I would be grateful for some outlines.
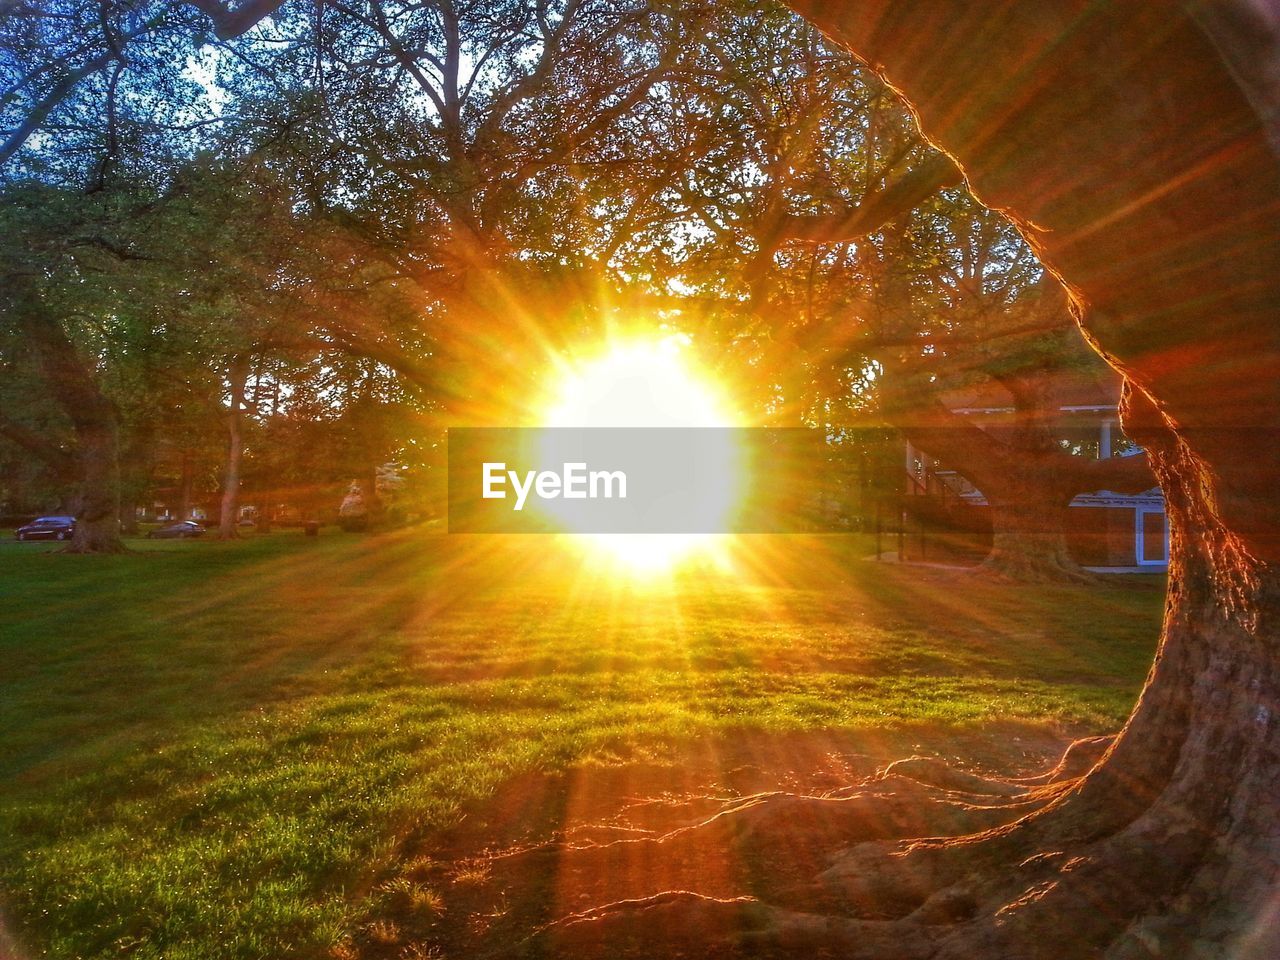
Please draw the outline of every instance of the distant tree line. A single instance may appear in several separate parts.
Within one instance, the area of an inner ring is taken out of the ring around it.
[[[1056,447],[1045,426],[1049,399],[1032,388],[1048,372],[1100,362],[1082,349],[1061,295],[1010,223],[972,201],[953,163],[925,142],[893,90],[790,13],[765,4],[621,0],[450,0],[429,4],[86,0],[28,0],[0,17],[0,494],[30,506],[54,502],[81,517],[72,550],[120,550],[119,532],[162,487],[184,511],[198,492],[219,491],[222,536],[233,536],[241,504],[291,502],[308,511],[354,477],[373,489],[374,470],[389,461],[437,478],[446,425],[519,423],[549,356],[622,323],[660,323],[689,333],[706,361],[739,385],[762,423],[814,426],[834,440],[856,425],[890,425],[979,484],[990,498],[1010,570],[1072,574],[1060,544],[1022,536],[1085,488],[1152,484],[1135,463],[1092,468]],[[1002,384],[1026,429],[999,442],[948,415],[941,397],[978,381]]]

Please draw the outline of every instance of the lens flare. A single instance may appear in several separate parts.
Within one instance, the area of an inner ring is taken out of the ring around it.
[[[603,352],[583,360],[561,361],[541,425],[548,427],[733,427],[739,423],[721,388],[688,357],[690,342],[687,336],[673,335],[657,339],[612,342]],[[597,534],[578,532],[573,535],[575,543],[607,558],[631,575],[650,576],[660,574],[695,559],[722,565],[728,560],[722,541],[728,538],[715,534]],[[740,482],[737,451],[727,439],[723,455],[717,454],[719,481],[725,492],[720,521],[729,523]],[[547,509],[555,515],[554,503]]]

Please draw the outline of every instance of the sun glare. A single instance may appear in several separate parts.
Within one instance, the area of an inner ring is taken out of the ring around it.
[[[542,426],[552,427],[733,427],[740,423],[720,387],[688,357],[690,340],[680,334],[661,338],[615,342],[600,354],[582,359],[567,359],[558,366]],[[718,534],[596,534],[579,532],[571,539],[595,554],[604,553],[626,572],[635,575],[656,575],[697,557],[721,565],[728,561]],[[736,492],[738,462],[726,433],[726,447],[722,457],[725,492],[723,515],[712,522],[728,522]]]

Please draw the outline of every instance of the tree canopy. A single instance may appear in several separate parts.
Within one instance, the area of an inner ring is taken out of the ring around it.
[[[1072,330],[1064,307],[1043,326],[1039,266],[1011,224],[971,200],[952,161],[926,144],[896,92],[790,12],[768,5],[587,0],[293,5],[60,0],[12,5],[0,25],[0,179],[4,188],[7,363],[43,350],[33,396],[4,417],[7,457],[37,455],[7,509],[76,508],[95,483],[104,519],[117,501],[127,523],[159,491],[184,510],[221,485],[222,533],[233,536],[241,497],[285,503],[282,475],[301,491],[373,476],[378,463],[431,461],[446,424],[519,422],[518,397],[533,392],[549,358],[616,325],[641,323],[680,330],[739,386],[759,422],[839,430],[870,424],[900,426],[959,385],[1062,362],[1057,346]]]

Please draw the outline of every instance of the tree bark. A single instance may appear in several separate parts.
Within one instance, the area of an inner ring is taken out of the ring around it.
[[[67,552],[78,553],[111,553],[125,551],[119,523],[120,503],[120,474],[118,460],[117,429],[110,403],[96,410],[81,410],[76,417],[77,454],[80,464],[81,483],[74,504],[76,519],[75,532]]]
[[[1234,0],[1199,22],[1199,7],[1171,2],[1091,5],[1080,0],[986,0],[961,4],[903,0],[843,4],[794,0],[790,4],[884,73],[912,102],[925,135],[956,159],[980,200],[1013,214],[1045,264],[1066,281],[1087,339],[1126,377],[1125,430],[1147,448],[1164,492],[1172,531],[1169,598],[1159,654],[1137,707],[1114,747],[1076,789],[1002,833],[950,846],[972,863],[989,858],[981,887],[989,894],[977,914],[928,952],[937,957],[1272,957],[1280,954],[1275,894],[1280,877],[1280,542],[1280,366],[1280,166],[1272,149],[1278,115],[1258,110],[1257,89],[1242,87],[1231,36],[1213,31],[1223,18],[1250,23],[1251,6]],[[1037,885],[1025,877],[1045,861]]]
[[[120,478],[117,410],[95,380],[89,365],[76,348],[57,319],[48,315],[37,304],[18,308],[19,320],[38,357],[52,394],[71,421],[76,439],[75,459],[78,473],[78,489],[71,505],[76,518],[75,532],[66,551],[74,553],[112,553],[125,551],[120,534]]]
[[[228,436],[228,448],[219,518],[219,539],[225,540],[238,538],[241,475],[244,446],[242,432],[243,414],[246,386],[249,374],[249,363],[246,357],[238,356],[232,359],[229,369],[230,404],[227,416]]]
[[[992,548],[979,568],[1001,577],[1021,582],[1085,582],[1092,579],[1070,553],[1065,533],[1066,507],[1048,495],[1033,482],[1009,497],[988,496],[992,528]]]
[[[194,480],[192,464],[192,450],[184,447],[181,452],[179,489],[178,520],[185,520],[190,517],[192,509],[192,495]]]

